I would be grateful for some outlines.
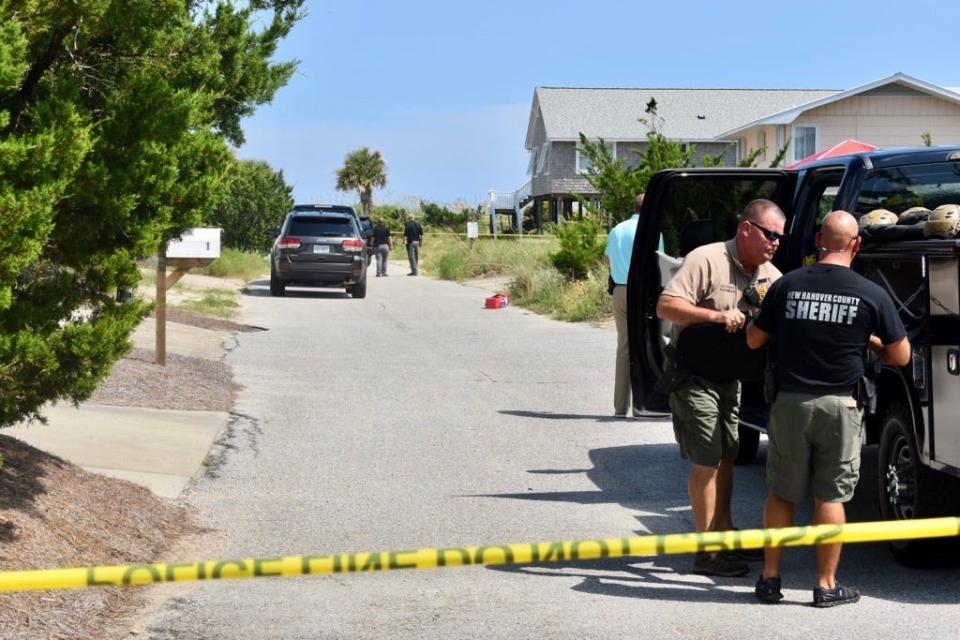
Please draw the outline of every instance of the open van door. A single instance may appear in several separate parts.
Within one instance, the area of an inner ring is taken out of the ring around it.
[[[769,199],[778,204],[786,215],[789,230],[797,177],[795,172],[773,169],[713,168],[709,169],[680,169],[663,171],[653,175],[646,192],[634,243],[628,282],[628,314],[631,369],[636,409],[660,413],[668,410],[667,399],[653,389],[662,371],[663,349],[669,341],[670,323],[656,318],[656,304],[662,290],[690,251],[702,245],[734,237],[738,224],[738,216],[750,201],[760,198]],[[757,390],[743,392],[743,406],[762,404],[762,391],[757,384]],[[775,265],[785,251],[782,246],[774,260]],[[753,395],[760,396],[751,403]]]

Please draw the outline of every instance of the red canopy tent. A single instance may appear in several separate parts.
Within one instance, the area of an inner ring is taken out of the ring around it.
[[[876,146],[853,139],[847,139],[834,146],[825,150],[820,151],[794,162],[787,166],[788,169],[794,169],[813,161],[827,158],[853,154],[859,152],[870,151],[878,149]]]

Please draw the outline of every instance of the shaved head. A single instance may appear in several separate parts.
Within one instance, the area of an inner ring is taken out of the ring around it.
[[[818,244],[821,255],[821,260],[832,262],[836,261],[845,262],[848,267],[859,247],[859,228],[857,220],[848,212],[841,210],[836,210],[831,212],[823,219],[818,236],[819,240]]]
[[[845,211],[841,210],[836,210],[828,214],[824,219],[821,225],[821,236],[824,246],[832,250],[838,250],[843,248],[852,239],[859,235],[859,230],[857,221],[852,215]]]

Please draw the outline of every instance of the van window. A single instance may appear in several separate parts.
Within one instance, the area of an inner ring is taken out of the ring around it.
[[[779,181],[768,179],[747,179],[740,177],[721,179],[711,175],[708,179],[699,179],[692,174],[670,184],[665,196],[661,225],[665,252],[669,256],[682,257],[699,246],[713,242],[727,240],[734,237],[738,224],[738,216],[750,201],[760,198],[773,199],[778,189]]]
[[[960,204],[960,163],[952,162],[945,162],[880,169],[872,171],[866,175],[857,203],[855,215],[858,217],[878,208],[886,209],[898,214],[912,207],[921,206],[932,210],[942,204]]]

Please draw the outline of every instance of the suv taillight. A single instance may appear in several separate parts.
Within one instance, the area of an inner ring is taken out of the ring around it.
[[[364,246],[363,240],[355,239],[347,239],[342,241],[341,245],[344,251],[351,252],[358,252],[362,250]]]
[[[279,240],[278,243],[279,248],[284,249],[298,249],[301,245],[301,240],[296,237],[284,237]]]

